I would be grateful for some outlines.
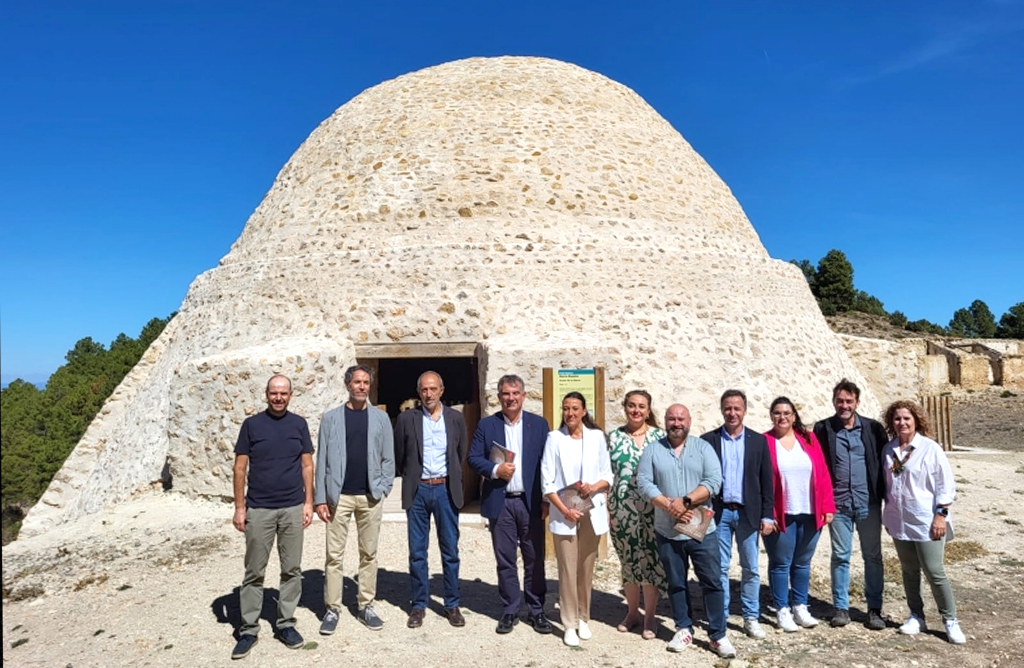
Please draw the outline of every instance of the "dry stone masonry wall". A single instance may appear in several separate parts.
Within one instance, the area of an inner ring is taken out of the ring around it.
[[[290,159],[220,265],[197,277],[172,324],[108,403],[47,493],[22,524],[27,536],[117,501],[169,474],[175,490],[194,495],[230,496],[231,446],[241,420],[261,407],[262,384],[272,372],[288,373],[297,383],[296,411],[307,416],[315,432],[320,413],[343,400],[341,376],[361,345],[455,343],[474,344],[480,364],[481,397],[490,397],[499,375],[517,371],[532,389],[527,408],[540,411],[541,368],[548,365],[605,366],[609,424],[621,414],[616,404],[628,388],[649,388],[659,412],[676,400],[690,404],[698,430],[718,423],[718,396],[727,387],[745,388],[750,398],[749,424],[768,427],[767,405],[779,393],[792,397],[808,422],[831,413],[830,388],[843,376],[865,383],[839,339],[828,328],[798,268],[770,258],[729,188],[677,132],[633,91],[596,73],[553,60],[510,57],[459,61],[409,74],[367,90],[323,121]],[[878,403],[868,389],[864,410],[877,414]]]

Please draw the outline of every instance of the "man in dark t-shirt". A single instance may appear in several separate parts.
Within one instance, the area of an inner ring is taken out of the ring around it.
[[[263,586],[265,570],[276,537],[281,568],[279,601],[275,636],[291,649],[298,649],[305,644],[296,627],[295,611],[301,595],[301,564],[304,528],[310,524],[313,516],[313,449],[306,419],[286,411],[292,395],[291,382],[286,376],[277,375],[269,379],[266,390],[267,410],[246,419],[242,424],[235,448],[234,481],[235,509],[233,523],[236,529],[245,533],[246,546],[244,579],[239,594],[242,623],[232,659],[246,657],[258,640],[259,618],[263,603]]]

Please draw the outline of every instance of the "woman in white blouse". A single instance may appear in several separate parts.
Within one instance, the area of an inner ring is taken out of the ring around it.
[[[604,434],[593,422],[587,412],[585,398],[579,392],[569,392],[562,401],[562,424],[560,429],[549,433],[541,463],[542,492],[550,503],[549,526],[553,538],[558,568],[561,621],[565,628],[563,640],[567,646],[578,646],[580,639],[587,640],[593,636],[589,626],[592,583],[600,535],[608,532],[609,526],[606,494],[614,480]],[[583,511],[576,508],[581,504],[593,506]]]
[[[923,408],[910,401],[896,401],[885,411],[884,422],[893,439],[883,450],[886,484],[886,499],[883,514],[883,524],[893,539],[901,565],[904,589],[911,615],[899,629],[901,633],[912,635],[926,628],[921,590],[921,572],[927,577],[938,609],[944,620],[947,639],[953,644],[964,644],[966,640],[956,616],[956,607],[951,585],[944,570],[944,547],[952,527],[949,521],[949,507],[955,497],[955,481],[949,462],[940,445],[928,437],[929,427]]]

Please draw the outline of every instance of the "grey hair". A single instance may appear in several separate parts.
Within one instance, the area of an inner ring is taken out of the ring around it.
[[[497,385],[497,392],[500,394],[504,385],[509,384],[515,384],[519,386],[521,391],[525,393],[525,384],[522,378],[517,375],[511,374],[506,374],[499,378]]]
[[[440,374],[435,371],[429,370],[424,372],[418,377],[417,382],[417,391],[420,389],[422,380],[425,376],[429,375],[433,375],[438,378],[439,384],[441,389],[444,389],[444,384],[443,379]]]

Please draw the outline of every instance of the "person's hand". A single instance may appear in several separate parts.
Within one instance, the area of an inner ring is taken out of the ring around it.
[[[774,521],[761,521],[760,532],[761,536],[767,536],[775,531],[775,525]]]
[[[692,516],[692,510],[688,509],[682,498],[676,498],[671,500],[668,510],[669,514],[677,521],[688,522]]]
[[[511,480],[515,471],[515,465],[511,462],[506,462],[499,465],[496,473],[498,478],[507,482]]]
[[[588,498],[592,492],[592,485],[589,483],[581,482],[577,484],[577,490],[582,498]]]
[[[834,513],[825,513],[823,517],[824,519],[824,524],[827,524],[826,525],[831,523],[834,517]]]
[[[546,501],[541,503],[541,520],[545,520],[549,517],[550,503]]]
[[[302,511],[302,518],[303,528],[307,528],[311,524],[313,516],[313,507],[312,503],[304,503]]]
[[[325,504],[319,504],[315,506],[315,511],[320,520],[326,523],[330,523],[332,519],[332,514],[330,508],[328,504],[324,503]]]
[[[577,523],[584,514],[576,509],[568,508],[566,513],[564,513],[564,516],[567,521],[571,523]]]
[[[933,519],[930,530],[930,537],[934,540],[940,540],[944,538],[947,532],[947,518],[942,515],[936,514]]]
[[[245,531],[246,510],[243,506],[243,508],[236,508],[233,517],[233,525],[238,531],[243,532]]]

